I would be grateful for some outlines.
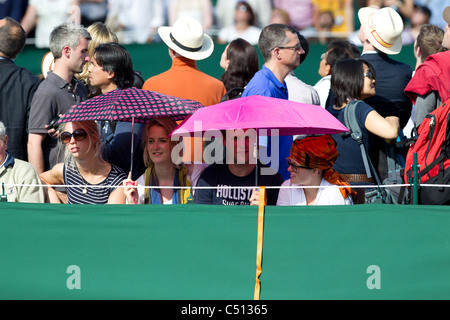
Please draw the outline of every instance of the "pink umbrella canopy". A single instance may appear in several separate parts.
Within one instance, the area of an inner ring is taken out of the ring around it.
[[[133,88],[128,88],[123,90],[114,90],[90,99],[77,105],[72,106],[61,118],[58,122],[58,124],[67,122],[93,120],[126,121],[133,121],[143,123],[153,117],[168,116],[175,120],[183,120],[189,115],[193,114],[196,110],[204,106],[199,102],[166,95],[152,91]]]
[[[258,133],[263,129],[279,129],[278,135],[282,136],[306,134],[306,135],[325,134],[333,134],[345,132],[349,130],[331,114],[320,106],[301,103],[280,99],[256,95],[227,101],[211,106],[197,110],[193,115],[187,118],[172,132],[172,136],[178,136],[211,130],[257,129]],[[271,130],[267,130],[267,135],[271,135]]]

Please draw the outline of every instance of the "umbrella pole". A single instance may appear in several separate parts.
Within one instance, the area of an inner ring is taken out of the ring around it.
[[[255,155],[256,159],[255,176],[255,186],[258,187],[259,185],[258,172],[258,168],[259,150],[259,134],[256,134],[256,150]],[[256,130],[255,128],[256,132],[258,132],[257,129]]]
[[[134,134],[135,128],[134,115],[132,118],[132,129],[131,146],[131,154],[130,171],[132,177],[133,166],[134,150]]]

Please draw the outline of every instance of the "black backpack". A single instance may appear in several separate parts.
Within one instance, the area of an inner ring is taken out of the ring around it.
[[[381,181],[370,158],[366,152],[363,140],[363,133],[356,119],[356,109],[359,103],[364,103],[361,101],[350,101],[346,106],[344,110],[344,124],[350,131],[342,134],[344,136],[350,135],[360,146],[362,157],[368,178],[374,177],[378,188],[374,191],[366,193],[366,203],[374,203],[405,204],[407,197],[407,189],[401,186],[403,183],[403,168],[396,154],[395,146],[387,143],[385,143],[388,167],[388,177],[383,181]],[[390,185],[390,187],[379,187],[382,185]],[[400,187],[392,186],[398,184]]]

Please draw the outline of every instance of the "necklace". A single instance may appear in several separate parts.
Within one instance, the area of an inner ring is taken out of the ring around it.
[[[85,185],[83,191],[82,189],[82,193],[86,195],[88,192],[88,191],[87,187],[88,183],[84,178],[79,169],[77,165],[76,167],[78,172],[84,184]],[[95,171],[94,172],[93,177],[95,177],[99,168],[100,168],[100,162],[97,166]]]

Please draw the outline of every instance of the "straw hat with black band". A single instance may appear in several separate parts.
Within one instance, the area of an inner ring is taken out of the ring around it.
[[[158,29],[158,34],[168,47],[172,49],[183,57],[193,60],[202,60],[208,58],[212,53],[214,49],[214,43],[210,36],[204,33],[203,28],[199,22],[193,18],[189,17],[181,17],[176,21],[172,27],[163,26]]]
[[[404,26],[401,16],[396,11],[389,7],[385,7],[381,9],[378,9],[370,7],[364,7],[359,10],[358,15],[361,25],[361,27],[371,44],[380,51],[387,54],[392,55],[400,53],[402,46],[402,34]]]

